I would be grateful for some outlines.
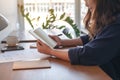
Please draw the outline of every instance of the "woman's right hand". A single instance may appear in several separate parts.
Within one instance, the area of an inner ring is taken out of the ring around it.
[[[53,40],[57,42],[57,46],[62,46],[62,41],[58,36],[54,35],[49,35]]]
[[[57,47],[59,48],[63,47],[61,48],[66,47],[74,47],[80,45],[82,46],[83,44],[81,39],[80,38],[72,39],[63,39],[65,40],[60,39],[57,35],[49,35],[53,40],[57,42],[57,44],[56,49]]]

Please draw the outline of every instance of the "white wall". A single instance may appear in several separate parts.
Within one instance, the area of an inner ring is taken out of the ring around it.
[[[10,24],[8,25],[11,26],[11,29],[16,27],[17,23],[17,0],[0,0],[0,13],[4,15],[9,21]]]

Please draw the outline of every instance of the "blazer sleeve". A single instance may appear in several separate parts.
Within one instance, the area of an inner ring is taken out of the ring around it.
[[[80,38],[82,41],[83,45],[84,45],[90,41],[89,38],[89,36],[87,35],[83,35],[85,36],[81,36]]]
[[[120,24],[118,24],[114,25],[116,24],[109,26],[104,29],[103,30],[102,32],[97,35],[96,35],[95,39],[94,39],[87,43],[81,48],[82,47],[78,47],[69,49],[68,53],[70,60],[71,64],[79,65],[77,64],[86,65],[90,65],[88,66],[95,65],[100,65],[108,62],[117,56],[120,48]]]

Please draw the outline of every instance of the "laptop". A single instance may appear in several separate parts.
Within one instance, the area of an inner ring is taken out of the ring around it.
[[[12,69],[13,63],[9,62],[11,63],[0,63],[0,80],[12,80]]]

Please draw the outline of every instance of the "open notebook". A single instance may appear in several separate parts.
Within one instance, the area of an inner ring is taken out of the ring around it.
[[[48,36],[49,35],[45,33],[41,28],[38,28],[34,30],[29,30],[29,33],[35,37],[35,38],[40,40],[50,47],[53,48],[55,48],[57,44],[53,39]]]

